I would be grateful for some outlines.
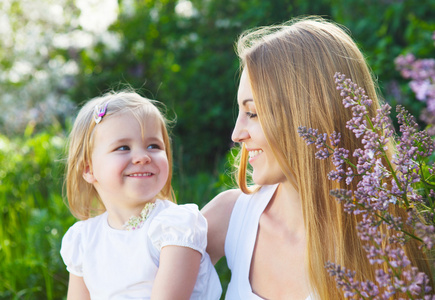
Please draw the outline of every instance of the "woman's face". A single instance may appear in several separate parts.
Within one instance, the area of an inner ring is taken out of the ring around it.
[[[253,96],[248,73],[246,67],[242,74],[238,91],[238,101],[239,111],[232,137],[232,141],[239,143],[245,143],[246,148],[249,153],[249,162],[253,168],[253,181],[259,185],[275,184],[287,180],[267,141],[259,120]]]

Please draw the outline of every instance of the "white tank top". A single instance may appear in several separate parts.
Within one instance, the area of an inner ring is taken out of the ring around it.
[[[249,275],[253,252],[257,235],[259,221],[260,217],[273,195],[278,185],[264,186],[257,192],[251,195],[241,194],[235,203],[230,220],[225,243],[225,254],[228,266],[231,271],[231,279],[228,286],[225,299],[232,300],[262,300],[262,298],[253,293],[249,279]],[[314,300],[310,295],[306,300]]]

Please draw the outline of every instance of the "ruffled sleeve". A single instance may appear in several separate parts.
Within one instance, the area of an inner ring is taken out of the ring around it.
[[[60,253],[68,271],[74,275],[82,277],[83,275],[83,241],[82,237],[84,228],[84,224],[81,220],[69,228],[65,234],[62,240],[61,248]]]
[[[153,245],[159,252],[162,247],[170,245],[188,247],[198,251],[203,255],[207,244],[207,221],[198,210],[198,206],[195,204],[187,204],[183,205],[175,205],[168,208],[159,213],[151,222],[148,234]]]

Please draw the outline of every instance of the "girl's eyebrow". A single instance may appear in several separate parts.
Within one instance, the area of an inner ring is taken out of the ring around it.
[[[149,136],[151,137],[146,137],[146,140],[150,142],[163,142],[163,139],[161,137],[155,136]]]
[[[125,143],[130,141],[132,139],[128,138],[122,138],[114,140],[112,143],[109,144],[112,145],[121,143]]]

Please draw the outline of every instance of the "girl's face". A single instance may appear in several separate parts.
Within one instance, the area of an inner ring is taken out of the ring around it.
[[[130,112],[103,118],[102,122],[96,125],[94,136],[94,146],[92,154],[92,169],[84,170],[84,179],[93,184],[100,196],[107,209],[111,208],[124,210],[137,209],[142,209],[146,202],[154,201],[157,195],[167,182],[169,171],[169,166],[162,134],[161,126],[156,117],[148,116],[145,125],[145,129],[142,136],[141,127],[139,123]]]
[[[253,181],[259,185],[275,184],[280,182],[284,182],[286,178],[266,139],[265,135],[258,118],[248,73],[246,67],[242,74],[238,91],[238,98],[239,112],[234,130],[232,136],[232,141],[239,143],[245,143],[246,148],[249,153],[249,162],[253,168]]]

